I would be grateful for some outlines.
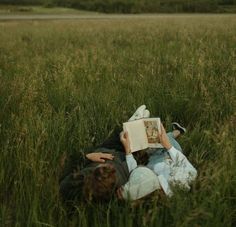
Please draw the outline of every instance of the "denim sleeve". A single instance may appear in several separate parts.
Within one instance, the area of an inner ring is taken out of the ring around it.
[[[130,172],[137,167],[137,163],[132,154],[128,154],[130,155],[126,155],[126,160],[129,172]]]

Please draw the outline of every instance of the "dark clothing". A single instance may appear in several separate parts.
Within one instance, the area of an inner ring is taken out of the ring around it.
[[[60,180],[60,192],[62,196],[65,201],[69,201],[80,200],[83,193],[82,191],[83,187],[84,179],[92,173],[101,163],[89,161],[86,157],[80,158],[76,155],[72,156],[66,164],[64,172]],[[115,168],[117,181],[117,187],[124,185],[128,180],[129,176],[129,172],[128,167],[126,161],[125,154],[123,151],[124,149],[119,139],[119,135],[117,131],[113,131],[115,132],[102,144],[94,149],[89,149],[94,151],[91,152],[98,152],[109,153],[114,156],[114,160],[106,160],[105,163],[109,163]],[[84,158],[84,168],[80,169],[78,165],[82,162]]]
[[[125,151],[124,147],[120,141],[120,132],[123,130],[119,127],[117,127],[107,139],[101,144],[97,147],[97,148],[101,147],[109,149],[113,149],[117,151],[119,151],[125,153]]]
[[[117,184],[117,187],[119,187],[126,183],[128,180],[129,176],[129,172],[125,157],[125,153],[109,149],[104,148],[100,148],[94,151],[95,152],[100,152],[112,154],[114,157],[114,159],[112,160],[106,160],[105,163],[107,163],[112,164],[116,171]],[[90,162],[84,170],[88,169],[86,168],[91,168],[94,170],[97,166],[101,164],[101,163],[94,162]]]

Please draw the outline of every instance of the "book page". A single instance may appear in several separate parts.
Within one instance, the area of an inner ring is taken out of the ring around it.
[[[160,123],[160,118],[146,118],[148,119],[143,119],[145,127],[145,130],[148,142],[148,147],[153,148],[162,148],[164,147],[160,144],[159,135],[160,130],[161,132]]]
[[[129,140],[130,140],[131,152],[134,152],[140,150],[146,149],[148,146],[148,145],[145,128],[144,126],[143,119],[139,120],[123,123],[123,129],[128,132]]]

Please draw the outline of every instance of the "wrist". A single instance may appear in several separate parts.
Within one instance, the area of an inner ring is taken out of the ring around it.
[[[167,144],[165,147],[166,150],[170,150],[172,147],[172,145],[171,144]]]
[[[125,151],[126,155],[128,155],[132,153],[130,147],[125,147]]]
[[[94,153],[89,153],[84,156],[88,159],[88,160],[93,161],[94,155]]]

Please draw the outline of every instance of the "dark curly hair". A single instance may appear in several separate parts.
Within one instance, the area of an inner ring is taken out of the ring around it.
[[[91,174],[91,175],[86,178],[84,182],[84,191],[85,199],[89,201],[103,201],[101,202],[109,201],[114,195],[115,191],[117,188],[117,182],[116,178],[115,169],[110,165],[101,165],[96,168]]]

